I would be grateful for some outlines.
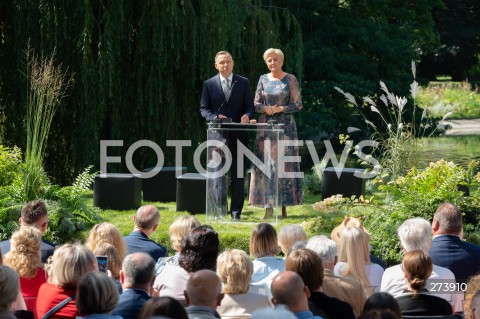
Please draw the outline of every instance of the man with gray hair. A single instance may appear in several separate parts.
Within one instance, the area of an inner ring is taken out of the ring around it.
[[[324,267],[324,276],[322,290],[328,296],[333,297],[350,304],[356,316],[361,315],[366,298],[364,290],[362,285],[359,281],[348,278],[338,277],[334,275],[333,270],[337,260],[337,247],[334,241],[323,235],[319,235],[309,239],[307,243],[306,248],[313,250],[321,256]]]
[[[151,234],[156,230],[160,219],[160,215],[158,209],[152,205],[147,205],[139,208],[133,218],[135,223],[134,230],[129,235],[124,237],[129,254],[137,252],[143,252],[148,254],[156,261],[161,257],[168,257],[168,252],[166,248],[150,239]]]
[[[397,231],[404,253],[415,250],[421,250],[428,253],[432,243],[431,226],[429,222],[422,218],[412,218],[404,221]],[[407,288],[404,272],[401,263],[386,269],[382,277],[381,288],[381,292],[387,292],[395,297],[402,295]],[[431,274],[427,282],[426,288],[429,289],[431,294],[442,298],[450,302],[453,307],[456,303],[456,294],[451,291],[437,291],[430,289],[437,283],[455,283],[455,277],[453,273],[447,269],[434,264]]]
[[[185,300],[188,307],[186,308],[189,318],[190,319],[210,319],[220,318],[220,316],[216,310],[217,306],[219,306],[224,296],[222,292],[222,284],[220,279],[216,273],[210,270],[200,270],[192,274],[187,283],[186,289],[184,292]]]
[[[150,293],[151,286],[153,282],[155,262],[148,254],[140,252],[138,253],[134,253],[126,256],[122,264],[122,268],[120,272],[120,281],[123,289],[123,293],[120,296],[118,304],[112,312],[112,315],[118,315],[123,317],[123,319],[136,319],[145,302],[151,298]]]

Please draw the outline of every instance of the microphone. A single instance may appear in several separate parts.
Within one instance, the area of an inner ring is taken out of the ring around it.
[[[220,113],[220,111],[222,108],[228,101],[231,96],[232,92],[234,87],[237,82],[237,80],[234,80],[230,89],[230,91],[228,95],[217,110],[216,115],[217,118],[214,120],[217,120],[219,122],[228,122],[228,123],[232,122],[231,118],[219,119],[218,116]]]

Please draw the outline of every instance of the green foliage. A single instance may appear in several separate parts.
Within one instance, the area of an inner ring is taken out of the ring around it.
[[[12,184],[17,177],[21,168],[22,159],[21,150],[17,147],[10,148],[2,145],[0,145],[0,187]]]
[[[313,170],[313,172],[307,173],[305,173],[302,182],[303,191],[313,195],[314,194],[320,194],[322,189],[321,188],[321,179],[317,173]]]
[[[458,166],[451,162],[441,160],[435,163],[431,163],[425,170],[418,170],[414,167],[405,176],[386,183],[380,180],[379,190],[386,192],[385,205],[377,211],[366,214],[365,223],[367,229],[376,229],[372,234],[372,244],[380,255],[384,257],[388,263],[398,262],[401,258],[400,248],[397,236],[392,236],[403,221],[410,218],[420,217],[430,221],[439,204],[447,202],[457,205],[463,212],[479,210],[480,204],[480,197],[477,192],[465,197],[463,192],[458,189],[459,185],[470,187],[480,184],[480,174],[475,175],[475,171],[480,167],[478,162],[472,161],[467,169]]]
[[[452,112],[450,118],[458,119],[471,118],[480,118],[480,94],[477,89],[473,90],[471,84],[467,82],[456,83],[452,82],[430,82],[427,88],[419,91],[418,98],[418,103],[420,107],[427,109],[432,117],[440,119],[445,113]]]

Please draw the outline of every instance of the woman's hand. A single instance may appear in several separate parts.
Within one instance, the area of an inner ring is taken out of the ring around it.
[[[273,115],[274,113],[274,107],[277,107],[275,106],[265,106],[264,110],[267,115]]]
[[[274,106],[272,107],[273,111],[273,114],[278,113],[280,113],[284,111],[284,106]]]

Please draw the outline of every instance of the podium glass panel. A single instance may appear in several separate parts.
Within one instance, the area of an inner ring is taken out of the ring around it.
[[[232,164],[232,155],[228,148],[229,132],[238,131],[248,132],[253,130],[257,135],[257,139],[264,142],[259,143],[257,153],[249,149],[247,144],[244,148],[240,143],[237,151],[238,157],[237,163],[243,168],[237,172],[245,175],[245,157],[252,163],[252,168],[257,176],[261,174],[262,185],[255,185],[262,188],[263,203],[261,208],[269,208],[272,214],[266,215],[263,221],[277,222],[281,198],[279,200],[278,183],[278,163],[277,158],[278,142],[283,136],[283,124],[271,123],[246,124],[234,123],[222,123],[210,122],[207,128],[207,159],[206,170],[207,184],[206,207],[206,221],[230,221],[232,217],[228,213],[228,173]]]

